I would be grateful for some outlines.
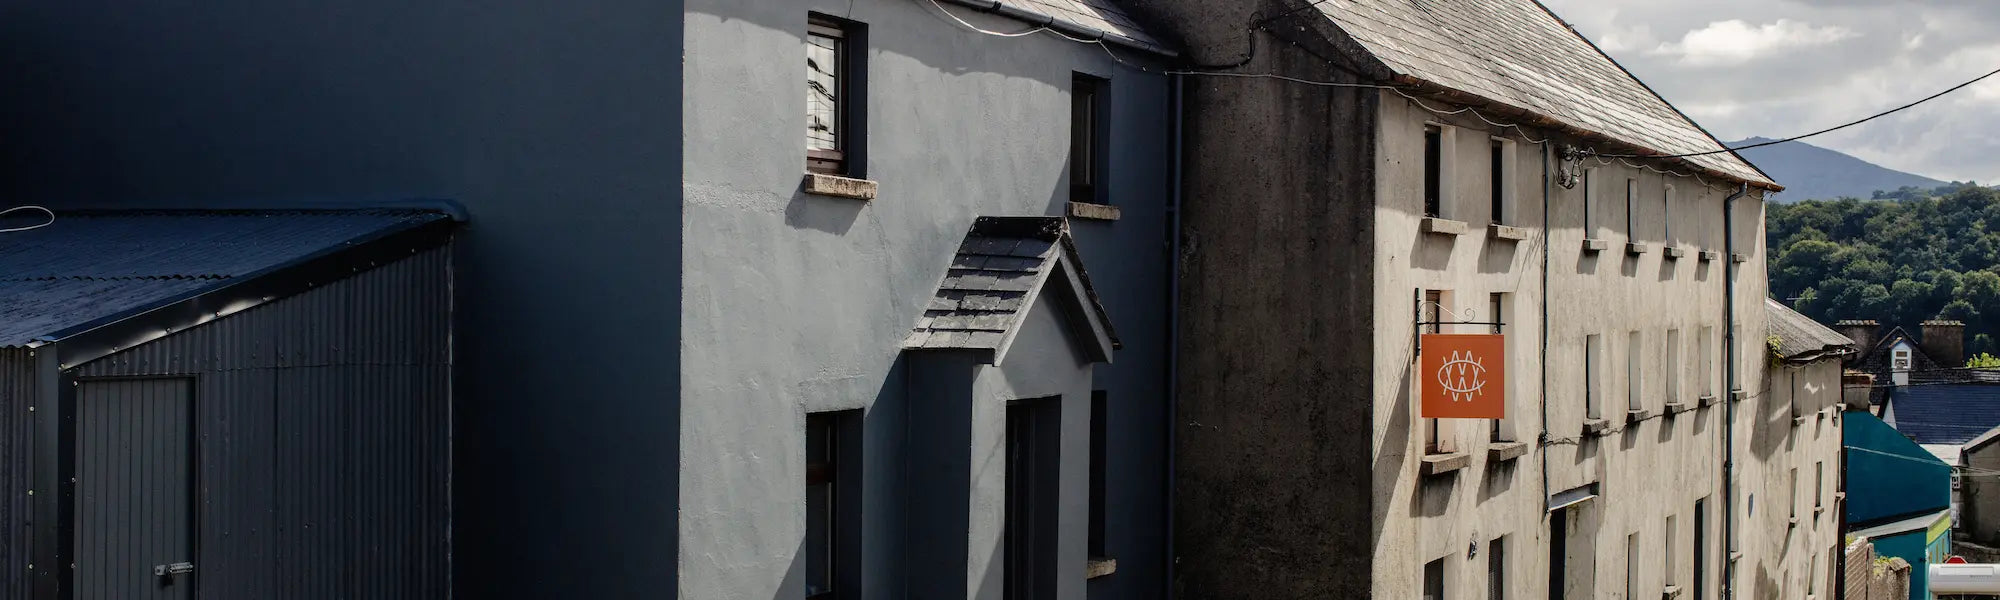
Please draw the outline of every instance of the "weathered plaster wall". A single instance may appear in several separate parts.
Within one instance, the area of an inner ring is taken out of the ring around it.
[[[1742,403],[1757,407],[1748,442],[1752,449],[1744,462],[1746,493],[1757,494],[1757,510],[1745,517],[1740,598],[1796,598],[1829,594],[1830,574],[1837,566],[1841,512],[1834,494],[1839,491],[1841,444],[1839,362],[1833,359],[1800,366],[1767,366],[1767,376],[1760,397]]]
[[[933,576],[918,566],[937,558],[903,542],[905,520],[923,511],[905,492],[924,485],[904,463],[917,450],[903,439],[922,403],[944,400],[905,393],[906,379],[920,376],[899,346],[922,312],[972,221],[982,215],[1061,215],[1068,197],[1069,90],[1073,71],[1111,80],[1110,198],[1124,211],[1118,222],[1072,222],[1082,259],[1124,344],[1111,365],[1098,365],[1091,375],[1109,397],[1109,551],[1119,562],[1118,572],[1089,584],[1106,598],[1159,598],[1163,570],[1166,253],[1167,86],[1164,78],[1117,65],[1103,49],[1044,35],[1004,39],[971,32],[943,17],[929,3],[900,0],[745,2],[734,0],[694,0],[687,13],[685,279],[681,445],[682,594],[687,597],[795,597],[803,592],[800,546],[805,528],[803,424],[806,412],[862,408],[864,512],[862,524],[863,597],[917,597]],[[870,202],[803,194],[803,32],[813,10],[867,25],[867,177],[880,183],[880,197]],[[990,30],[1018,30],[1025,25],[957,9],[956,13]],[[967,430],[981,444],[996,430]],[[990,532],[991,523],[981,521],[972,532]],[[1010,361],[1031,359],[1018,347]]]
[[[2000,481],[1993,477],[1963,477],[1961,494],[1964,499],[1957,531],[1967,533],[1975,543],[1992,546],[2000,544]],[[1989,443],[1967,451],[1963,456],[1969,468],[1989,471],[2000,471],[2000,444]]]
[[[676,590],[679,380],[682,21],[682,1],[589,0],[559,3],[217,0],[191,4],[7,0],[0,35],[8,55],[33,59],[0,72],[7,89],[36,91],[4,97],[10,142],[0,146],[0,183],[10,200],[66,208],[87,206],[220,207],[356,206],[417,198],[453,198],[468,207],[472,221],[458,233],[454,518],[455,592],[465,598],[628,597]]]

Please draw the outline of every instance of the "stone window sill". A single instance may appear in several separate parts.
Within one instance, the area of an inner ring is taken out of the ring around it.
[[[1604,251],[1608,249],[1610,245],[1608,241],[1600,239],[1593,239],[1585,238],[1582,243],[1582,250],[1587,253],[1595,253]]]
[[[803,188],[806,193],[825,196],[862,200],[871,200],[877,197],[880,185],[873,180],[858,179],[818,173],[807,173],[804,177]]]
[[[1682,248],[1669,246],[1663,249],[1663,255],[1666,259],[1673,260],[1677,260],[1686,256],[1687,252]]]
[[[1665,414],[1670,416],[1686,412],[1693,409],[1693,406],[1685,402],[1669,402],[1664,405]]]
[[[1627,423],[1636,423],[1647,419],[1653,417],[1653,412],[1648,409],[1631,409],[1626,412],[1627,418]]]
[[[1745,253],[1733,253],[1731,256],[1731,261],[1735,263],[1744,263],[1749,261],[1749,255]]]
[[[1528,447],[1527,442],[1515,441],[1497,441],[1490,444],[1488,450],[1488,461],[1495,463],[1513,460],[1526,454]]]
[[[1646,254],[1650,249],[1649,244],[1638,242],[1630,242],[1625,245],[1625,250],[1627,255],[1637,256]]]
[[[1421,226],[1423,233],[1454,236],[1466,234],[1469,228],[1466,222],[1433,217],[1426,217],[1423,221]]]
[[[1747,393],[1741,389],[1730,390],[1730,398],[1732,402],[1739,402],[1747,398]]]
[[[1455,452],[1451,453],[1427,454],[1422,457],[1422,475],[1427,476],[1441,475],[1466,468],[1471,462],[1469,454],[1462,452]]]
[[[1605,434],[1609,429],[1609,422],[1603,419],[1587,419],[1583,422],[1582,431],[1585,436],[1600,436]]]
[[[1116,572],[1117,568],[1117,559],[1098,557],[1094,557],[1087,560],[1086,573],[1086,579],[1093,579],[1110,575]]]
[[[1698,406],[1706,407],[1715,404],[1717,400],[1716,396],[1712,394],[1705,394],[1698,397]]]
[[[1678,586],[1672,585],[1668,585],[1663,588],[1662,600],[1673,600],[1681,595],[1681,588]]]
[[[1067,206],[1067,213],[1070,217],[1082,219],[1108,221],[1118,221],[1122,215],[1122,210],[1118,206],[1100,204],[1076,202],[1069,202]]]
[[[1698,253],[1701,261],[1714,261],[1720,259],[1720,253],[1716,251],[1702,251]]]
[[[1491,239],[1511,241],[1522,241],[1530,238],[1530,231],[1526,228],[1493,223],[1488,227],[1488,234]]]

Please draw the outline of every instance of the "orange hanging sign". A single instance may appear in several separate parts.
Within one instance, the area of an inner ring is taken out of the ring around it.
[[[1425,418],[1499,419],[1505,416],[1506,366],[1504,336],[1499,334],[1423,334],[1421,338],[1421,358],[1418,373],[1421,403],[1421,416]]]

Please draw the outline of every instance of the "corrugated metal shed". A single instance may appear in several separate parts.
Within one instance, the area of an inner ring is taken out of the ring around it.
[[[431,211],[266,211],[64,214],[32,239],[0,237],[0,271],[31,294],[0,298],[0,308],[33,324],[6,328],[0,343],[0,428],[9,433],[0,451],[0,516],[11,525],[0,534],[0,593],[10,598],[55,598],[72,575],[49,566],[92,560],[186,560],[195,571],[175,584],[194,586],[194,598],[447,598],[450,592],[452,262],[449,218]],[[191,519],[187,557],[121,556],[68,545],[77,516],[94,516],[94,539],[138,539],[174,525],[110,520],[81,503],[142,497],[80,487],[109,485],[101,470],[120,466],[92,455],[119,450],[104,428],[78,430],[64,415],[90,414],[88,403],[128,402],[126,390],[191,389],[189,418],[143,422],[189,429],[150,439],[192,439],[188,452]],[[122,293],[92,297],[87,291],[107,282]],[[26,504],[25,489],[61,490]],[[185,381],[185,387],[107,383]],[[120,597],[119,590],[97,590],[100,596]]]

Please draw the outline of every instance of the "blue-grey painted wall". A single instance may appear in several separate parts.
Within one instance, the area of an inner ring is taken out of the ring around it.
[[[1108,552],[1119,561],[1117,573],[1087,582],[1091,599],[1164,597],[1164,456],[1170,140],[1169,87],[1164,77],[1117,65],[1103,48],[1042,35],[1003,39],[972,32],[948,19],[929,0],[689,0],[687,20],[685,223],[681,451],[681,593],[686,598],[795,598],[803,595],[804,421],[808,411],[863,409],[863,598],[918,598],[971,574],[920,572],[937,564],[965,565],[972,556],[938,557],[904,541],[907,535],[977,536],[989,526],[906,534],[904,521],[926,512],[909,495],[925,488],[908,435],[923,404],[972,398],[908,393],[930,379],[901,348],[976,216],[1061,215],[1066,207],[1071,76],[1078,71],[1111,79],[1110,200],[1124,211],[1117,222],[1072,222],[1081,257],[1124,345],[1110,364],[1094,365],[1092,386],[1109,392]],[[804,194],[804,32],[810,11],[848,18],[867,25],[867,177],[880,184],[880,197],[868,202]],[[987,30],[1018,31],[1029,26],[950,7]],[[1063,565],[1061,576],[1081,579],[1083,564]],[[1127,60],[1144,60],[1137,51],[1113,49]],[[968,418],[997,416],[961,407]],[[954,537],[955,549],[976,543]]]
[[[410,198],[451,198],[468,206],[472,221],[458,235],[455,531],[456,591],[460,598],[602,598],[673,595],[676,586],[680,378],[681,85],[683,4],[677,0],[586,0],[562,3],[218,0],[196,3],[0,0],[0,44],[10,59],[0,79],[13,92],[1,99],[10,137],[0,148],[0,189],[9,201],[75,206],[267,207],[370,204]]]

